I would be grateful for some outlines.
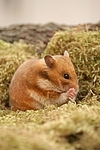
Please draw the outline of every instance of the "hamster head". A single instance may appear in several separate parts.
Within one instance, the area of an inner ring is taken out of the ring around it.
[[[55,55],[57,56],[46,55],[44,58],[44,66],[41,70],[40,72],[39,70],[39,74],[41,78],[38,80],[38,84],[41,88],[46,90],[53,91],[60,93],[66,93],[67,91],[68,95],[68,98],[73,98],[71,99],[75,98],[78,92],[79,86],[78,87],[77,75],[76,75],[74,67],[67,51],[66,52],[65,50],[64,55]]]

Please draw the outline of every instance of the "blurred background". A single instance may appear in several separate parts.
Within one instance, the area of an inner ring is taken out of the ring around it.
[[[0,25],[1,27],[11,25],[11,24],[34,23],[38,24],[39,23],[43,24],[45,23],[52,22],[61,24],[74,25],[85,23],[96,23],[100,21],[100,0],[0,0]]]

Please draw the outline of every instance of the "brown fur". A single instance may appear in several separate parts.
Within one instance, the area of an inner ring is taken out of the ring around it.
[[[43,58],[45,59],[31,59],[25,62],[18,68],[13,77],[9,88],[9,103],[13,110],[18,110],[16,109],[23,110],[27,110],[31,109],[36,110],[43,108],[44,108],[45,105],[56,104],[59,106],[63,104],[68,102],[68,91],[70,88],[74,88],[77,95],[78,89],[78,85],[77,78],[73,65],[69,56],[60,56],[62,55],[52,56],[48,55]],[[64,73],[70,74],[69,75],[70,79],[65,79],[64,77]]]

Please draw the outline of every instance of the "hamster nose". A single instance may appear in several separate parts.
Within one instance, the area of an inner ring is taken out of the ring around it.
[[[74,85],[71,87],[69,88],[74,88],[75,92],[78,93],[79,89],[79,85],[77,84],[75,85]]]

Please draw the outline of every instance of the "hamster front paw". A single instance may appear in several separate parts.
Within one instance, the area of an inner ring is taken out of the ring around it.
[[[67,91],[67,95],[68,99],[72,102],[75,102],[75,99],[77,95],[77,91],[73,88],[71,88]]]
[[[68,98],[72,98],[76,97],[77,93],[75,89],[74,88],[70,88],[67,92],[67,94]]]

